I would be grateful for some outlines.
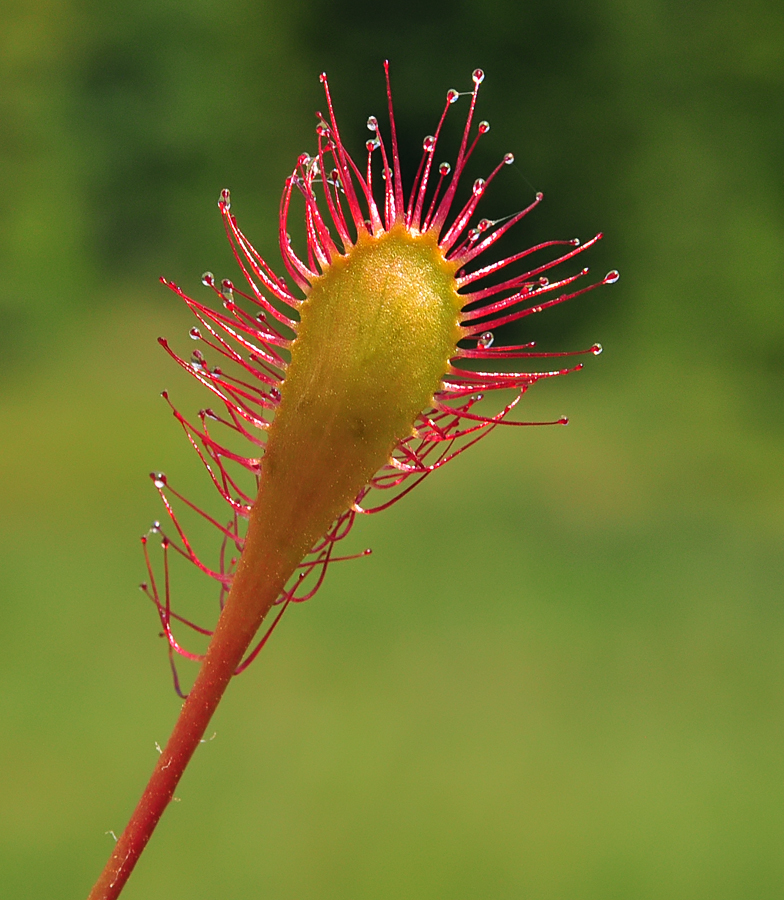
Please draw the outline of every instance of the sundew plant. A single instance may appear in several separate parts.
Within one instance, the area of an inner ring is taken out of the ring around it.
[[[138,805],[89,898],[103,900],[119,896],[176,787],[231,679],[250,665],[289,606],[314,596],[330,564],[342,558],[338,546],[359,517],[386,509],[428,476],[499,426],[535,425],[513,415],[524,393],[536,382],[581,368],[563,358],[602,351],[599,345],[572,352],[540,353],[533,344],[496,343],[495,330],[617,280],[615,271],[593,282],[575,260],[597,240],[551,240],[498,259],[493,246],[541,203],[541,193],[525,208],[496,221],[478,216],[482,196],[515,160],[507,153],[490,173],[459,192],[478,139],[490,129],[486,122],[473,123],[482,71],[474,70],[470,91],[450,90],[433,134],[424,139],[422,157],[409,192],[404,189],[387,64],[388,123],[386,138],[376,117],[369,117],[366,154],[358,163],[342,142],[326,75],[321,74],[327,113],[317,113],[315,153],[301,155],[282,192],[279,226],[280,248],[287,278],[273,270],[239,229],[228,190],[221,191],[219,209],[242,279],[238,285],[205,272],[201,280],[220,302],[191,298],[173,283],[165,282],[199,320],[189,333],[197,345],[189,359],[160,339],[172,359],[205,387],[212,404],[190,417],[171,407],[226,506],[217,516],[192,504],[159,472],[151,476],[165,506],[166,524],[156,523],[143,541],[148,576],[142,587],[155,606],[169,649],[176,690],[185,698],[181,712]],[[183,557],[215,583],[219,612],[214,629],[190,620],[173,604],[168,565],[173,554]],[[196,512],[214,529],[218,563],[210,567],[189,539],[179,516],[184,508]],[[454,161],[435,161],[443,126],[452,105],[468,107]],[[177,655],[199,663],[198,675],[185,697],[174,665]],[[289,215],[303,213],[306,237],[302,251],[293,245],[288,233]],[[204,655],[188,649],[189,631],[209,639]]]

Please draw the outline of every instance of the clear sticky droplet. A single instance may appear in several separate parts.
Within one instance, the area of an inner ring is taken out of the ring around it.
[[[480,84],[485,79],[485,75],[482,69],[478,68],[472,72],[472,78],[475,84]]]
[[[269,392],[271,397],[274,401],[279,402],[281,398],[281,391],[275,386],[271,387]]]
[[[595,343],[591,348],[591,352],[596,356],[600,355],[603,351],[603,346],[599,343]]]
[[[492,332],[488,331],[481,334],[477,341],[478,347],[482,349],[489,349],[493,345],[494,341],[494,336]]]
[[[448,103],[452,104],[458,100],[459,96],[459,92],[454,89],[449,89],[447,93],[446,98]]]
[[[443,176],[447,176],[451,171],[451,165],[447,162],[442,162],[439,166],[439,173]]]
[[[562,416],[557,420],[557,424],[564,425],[568,425],[569,421],[568,417],[564,416]]]
[[[478,126],[478,130],[480,134],[484,134],[488,133],[490,129],[490,125],[488,121],[484,120],[479,122]]]
[[[321,72],[319,76],[319,80],[322,84],[327,82],[327,76],[326,72]]]
[[[189,331],[189,335],[192,340],[200,340],[202,336],[200,331],[197,327],[192,327]]]
[[[234,287],[233,283],[228,279],[223,279],[221,283],[221,291],[225,298],[229,300],[233,299],[233,295]]]
[[[423,148],[425,152],[431,153],[435,148],[436,140],[433,135],[427,135],[423,141]]]
[[[617,270],[612,270],[604,277],[603,282],[606,284],[613,284],[619,280],[620,274]]]
[[[485,180],[481,178],[477,178],[474,183],[472,189],[474,196],[480,196],[484,192],[485,184]]]
[[[535,198],[537,202],[541,202],[544,198],[544,194],[541,192],[537,192],[535,196]]]
[[[367,128],[371,131],[378,131],[378,121],[376,117],[371,115],[367,120]]]
[[[366,142],[366,148],[368,152],[372,152],[377,149],[378,149],[380,145],[380,141],[377,139],[371,139]]]
[[[571,245],[577,247],[581,245],[581,241],[580,238],[575,238],[570,241]]]
[[[511,152],[504,155],[503,160],[504,164],[509,165],[513,164],[515,160],[514,153],[513,155]]]
[[[482,233],[488,230],[492,226],[493,222],[486,218],[479,221],[477,225],[477,230]]]
[[[161,489],[166,486],[166,475],[160,472],[158,473],[153,473],[153,482],[156,488]]]
[[[229,189],[223,189],[220,195],[220,199],[219,203],[223,205],[226,210],[230,210],[231,206],[231,197]]]
[[[202,274],[201,278],[202,284],[210,288],[214,287],[215,282],[215,278],[212,272],[207,271]]]

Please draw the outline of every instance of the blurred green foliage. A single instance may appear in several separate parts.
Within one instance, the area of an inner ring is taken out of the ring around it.
[[[235,684],[216,720],[217,738],[201,750],[126,893],[132,898],[535,898],[539,900],[771,900],[784,894],[784,620],[781,585],[784,572],[784,296],[784,8],[775,0],[678,3],[674,0],[367,4],[336,2],[2,0],[0,43],[0,322],[2,654],[0,661],[0,881],[3,896],[61,898],[85,895],[140,792],[177,710],[153,616],[134,590],[143,573],[137,537],[160,510],[144,473],[163,467],[193,496],[210,503],[209,488],[156,392],[167,386],[185,411],[205,403],[154,344],[159,332],[182,344],[189,320],[155,279],[163,273],[195,292],[203,268],[234,277],[214,201],[228,185],[244,229],[269,259],[276,259],[278,193],[299,152],[314,148],[312,112],[323,106],[317,74],[328,69],[345,138],[359,148],[370,112],[383,117],[382,58],[389,56],[408,178],[450,86],[465,89],[475,65],[486,70],[479,111],[494,127],[475,155],[479,175],[511,149],[518,162],[488,201],[491,213],[521,208],[539,188],[547,200],[517,233],[516,246],[551,237],[607,235],[588,260],[597,272],[621,268],[621,283],[540,317],[525,334],[553,349],[602,341],[607,352],[579,375],[537,387],[526,400],[526,418],[572,416],[570,428],[498,432],[379,519],[361,523],[351,540],[377,550],[371,559],[335,568],[317,599],[289,616],[258,663]],[[183,571],[177,589],[181,603],[198,603],[209,587]]]

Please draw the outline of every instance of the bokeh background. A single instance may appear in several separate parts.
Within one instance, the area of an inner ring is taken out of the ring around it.
[[[155,344],[161,333],[187,352],[188,315],[156,280],[163,273],[205,299],[201,270],[236,278],[215,204],[227,185],[244,229],[274,261],[279,190],[298,153],[314,148],[313,111],[323,106],[317,74],[329,70],[344,137],[360,148],[370,112],[384,120],[381,59],[390,59],[408,176],[450,86],[465,90],[477,64],[487,71],[478,113],[494,126],[475,156],[476,176],[511,149],[518,159],[489,200],[492,211],[514,211],[542,189],[547,201],[517,231],[518,246],[547,238],[607,234],[588,260],[596,273],[620,268],[621,282],[528,322],[525,336],[552,350],[603,343],[606,352],[578,375],[537,386],[526,398],[526,418],[572,417],[569,427],[498,431],[386,514],[358,524],[350,546],[375,548],[371,558],[335,567],[317,599],[289,613],[260,660],[234,686],[124,896],[129,900],[487,898],[547,900],[764,900],[784,896],[784,295],[784,8],[778,0],[599,0],[357,3],[320,0],[1,0],[0,35],[0,535],[0,894],[10,898],[74,898],[86,895],[134,804],[178,710],[153,610],[136,589],[144,573],[138,537],[162,511],[146,472],[162,468],[192,497],[211,503],[207,481],[157,392],[166,387],[186,412],[207,402]],[[204,603],[212,588],[183,571],[175,589],[183,605]]]

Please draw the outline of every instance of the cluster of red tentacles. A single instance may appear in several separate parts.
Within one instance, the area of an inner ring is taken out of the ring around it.
[[[467,272],[466,268],[543,200],[540,193],[526,209],[498,221],[483,219],[468,228],[482,195],[504,166],[515,161],[508,153],[486,179],[475,180],[466,205],[452,215],[458,184],[480,136],[490,129],[483,121],[470,138],[482,70],[474,70],[469,109],[454,167],[443,161],[433,173],[436,148],[449,107],[462,95],[451,89],[435,132],[424,140],[422,158],[407,202],[404,195],[388,72],[386,67],[391,147],[387,149],[374,116],[368,119],[367,165],[362,172],[341,141],[326,76],[322,74],[329,119],[318,113],[317,156],[302,155],[282,194],[279,234],[282,257],[291,279],[306,296],[312,282],[338,255],[349,253],[360,231],[377,236],[402,223],[413,234],[433,232],[446,259],[457,263],[457,288],[465,301],[461,318],[464,338],[430,407],[419,415],[411,436],[399,442],[388,463],[376,474],[303,561],[298,573],[279,598],[280,609],[270,628],[237,671],[244,669],[266,642],[289,603],[307,600],[319,589],[329,563],[351,557],[334,556],[335,544],[348,534],[358,514],[378,512],[397,501],[428,475],[500,425],[553,424],[510,421],[507,417],[533,382],[575,370],[567,367],[545,372],[476,371],[472,362],[571,356],[575,353],[537,353],[533,344],[494,346],[493,330],[617,280],[618,272],[610,272],[602,281],[572,289],[588,270],[551,282],[543,274],[580,254],[599,239],[549,241]],[[201,280],[222,299],[222,312],[187,296],[179,287],[162,279],[189,307],[201,324],[191,329],[190,336],[230,363],[230,371],[208,363],[199,349],[187,360],[175,353],[164,338],[159,341],[172,358],[217,397],[220,411],[203,408],[193,422],[172,406],[173,411],[231,512],[228,521],[218,521],[171,487],[162,473],[151,474],[176,533],[167,536],[156,521],[151,532],[160,535],[164,553],[162,583],[155,579],[145,536],[142,540],[150,580],[141,586],[156,606],[168,644],[176,688],[180,692],[173,653],[199,661],[204,658],[181,647],[172,630],[177,622],[205,636],[212,633],[172,611],[170,599],[169,550],[174,551],[218,583],[222,609],[243,544],[244,525],[258,490],[266,432],[277,407],[298,320],[296,311],[303,301],[265,262],[238,227],[226,189],[218,201],[229,242],[248,287],[242,290],[205,272]],[[222,540],[217,569],[206,565],[193,549],[174,510],[171,497],[190,508],[217,530]],[[294,252],[286,227],[294,191],[304,198],[307,245],[306,261]],[[567,248],[559,255],[518,275],[497,281],[505,268],[547,248]],[[490,416],[478,405],[486,391],[513,391],[511,399]],[[383,184],[383,213],[373,186],[374,157],[380,155]],[[227,445],[226,431],[250,444],[252,456],[236,452]],[[576,353],[600,353],[599,344]],[[213,435],[218,426],[225,431],[219,440]]]

